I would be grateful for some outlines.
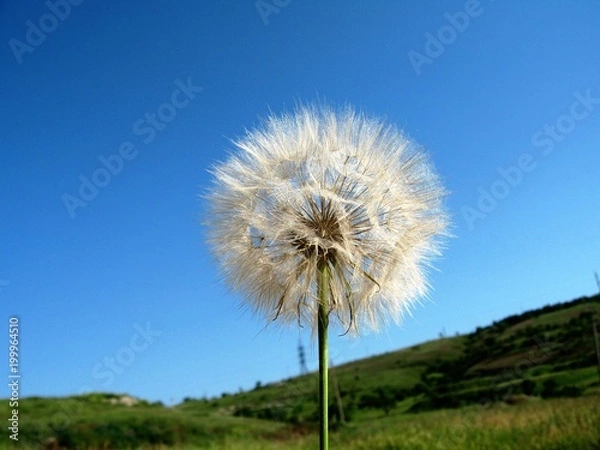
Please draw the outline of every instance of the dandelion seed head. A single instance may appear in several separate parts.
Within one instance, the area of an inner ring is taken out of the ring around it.
[[[448,219],[443,207],[445,192],[424,151],[401,134],[396,128],[347,108],[337,111],[325,105],[301,106],[293,113],[267,119],[262,127],[248,131],[244,137],[234,142],[237,151],[214,169],[215,183],[209,195],[209,241],[226,279],[234,290],[242,294],[253,309],[268,318],[316,326],[317,296],[317,265],[326,264],[329,270],[330,314],[346,330],[357,332],[363,328],[376,329],[390,321],[399,322],[414,302],[427,293],[425,271],[433,257],[437,255],[448,224]]]

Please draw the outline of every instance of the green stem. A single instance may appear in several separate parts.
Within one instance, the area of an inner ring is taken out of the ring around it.
[[[328,442],[328,331],[327,333],[329,318],[329,268],[326,262],[320,261],[318,264],[318,274],[317,285],[319,298],[318,311],[318,339],[319,361],[319,408],[320,430],[320,450],[328,450],[329,447]]]

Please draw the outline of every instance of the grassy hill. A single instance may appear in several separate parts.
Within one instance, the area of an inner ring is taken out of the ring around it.
[[[345,416],[349,418],[371,408],[389,409],[393,407],[413,411],[418,411],[511,400],[520,394],[548,397],[565,396],[569,397],[600,392],[599,376],[597,372],[591,319],[594,312],[600,316],[600,295],[554,305],[508,317],[485,328],[478,328],[471,334],[435,340],[397,351],[349,363],[335,368],[331,373],[332,383],[338,384]],[[318,376],[314,373],[257,388],[252,391],[210,400],[187,400],[179,409],[209,414],[214,411],[241,416],[300,423],[315,421]],[[331,393],[332,420],[338,418],[336,397]]]
[[[509,317],[467,335],[444,338],[335,367],[331,374],[330,416],[333,428],[332,445],[336,442],[343,448],[511,448],[510,439],[532,443],[521,448],[600,448],[600,378],[597,370],[592,328],[592,316],[600,317],[600,299],[599,295],[550,306]],[[314,448],[316,442],[317,378],[314,373],[255,388],[251,391],[209,399],[187,399],[181,404],[171,408],[113,394],[96,394],[67,398],[28,398],[20,402],[20,448],[79,448],[86,449],[169,448]],[[8,404],[3,400],[0,410],[8,418]],[[546,441],[538,436],[547,431],[554,441]],[[10,448],[10,439],[4,439],[0,448]],[[415,440],[412,446],[406,446],[408,434]],[[406,431],[398,434],[398,426]]]

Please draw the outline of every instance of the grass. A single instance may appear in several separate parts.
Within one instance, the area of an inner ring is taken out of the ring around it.
[[[506,334],[509,335],[525,329],[529,326],[558,325],[561,325],[576,317],[583,312],[593,310],[600,311],[597,305],[594,309],[588,304],[580,304],[567,309],[548,313],[541,317],[525,320],[514,326],[509,329]]]
[[[445,392],[464,392],[517,382],[526,377],[540,384],[548,378],[556,378],[560,385],[577,385],[585,392],[594,393],[600,388],[590,369],[594,352],[590,337],[591,331],[581,314],[594,308],[600,312],[600,295],[551,306],[510,317],[468,335],[448,337],[337,366],[333,370],[345,402],[358,401],[381,386],[392,390],[400,396],[415,395],[413,391],[428,375],[430,388],[436,389],[435,383],[436,373],[444,377]],[[261,386],[250,391],[208,400],[197,400],[184,403],[178,408],[197,414],[212,414],[216,411],[231,413],[245,409],[259,417],[267,410],[277,419],[291,415],[290,411],[301,411],[300,422],[308,420],[317,398],[317,376],[315,373]],[[569,380],[568,372],[575,375]],[[486,343],[491,338],[495,344]],[[480,397],[486,396],[490,393],[482,393]],[[579,371],[586,370],[585,376]]]
[[[387,416],[370,414],[362,419],[331,433],[331,448],[351,450],[428,450],[435,449],[494,450],[498,449],[583,450],[600,449],[600,396],[587,396],[574,399],[530,400],[514,406],[497,405],[489,408],[472,406],[460,409],[435,411],[418,414],[403,414],[399,410]],[[212,434],[210,438],[199,438],[197,442],[169,447],[162,445],[139,447],[144,450],[172,449],[183,450],[272,450],[278,449],[301,450],[317,448],[318,440],[316,429],[310,430],[264,421],[230,417],[225,420],[218,420],[213,417],[195,418],[195,426]],[[26,450],[39,450],[39,446],[22,442],[17,447]],[[0,449],[18,448],[7,444],[8,439],[3,439]],[[88,450],[95,450],[103,447],[79,447]]]
[[[342,425],[332,421],[331,448],[350,449],[557,449],[600,449],[600,386],[591,334],[591,319],[587,310],[600,307],[600,295],[509,317],[468,335],[445,338],[334,367],[349,423]],[[316,418],[318,377],[313,373],[254,388],[250,391],[208,399],[190,399],[172,408],[143,401],[134,406],[110,403],[120,395],[98,393],[69,398],[28,398],[19,400],[20,442],[14,447],[5,430],[5,439],[0,439],[0,449],[18,448],[28,450],[40,450],[40,443],[53,437],[62,443],[62,448],[92,450],[127,449],[162,450],[229,449],[233,450],[306,449],[319,448]],[[390,408],[375,403],[376,392],[382,392],[396,404]],[[0,402],[0,417],[10,417],[7,399]],[[538,396],[582,395],[581,397],[543,399]],[[476,406],[485,399],[489,399],[488,407]],[[556,386],[548,395],[548,380]],[[532,393],[537,397],[526,397],[520,393]]]
[[[401,449],[478,449],[585,449],[600,448],[600,430],[597,425],[600,421],[600,399],[596,397],[575,399],[565,399],[546,401],[538,400],[515,406],[500,406],[489,409],[470,407],[458,410],[447,410],[407,416],[383,418],[371,423],[369,427],[359,428],[350,434],[336,436],[338,448],[382,450]]]

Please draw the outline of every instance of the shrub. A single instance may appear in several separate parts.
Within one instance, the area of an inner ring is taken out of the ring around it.
[[[525,379],[521,382],[520,387],[520,389],[522,393],[529,396],[534,395],[536,388],[537,387],[535,382],[531,380],[527,379]]]
[[[544,398],[548,398],[556,396],[556,394],[558,383],[553,379],[548,379],[543,382],[542,388],[541,395]]]

